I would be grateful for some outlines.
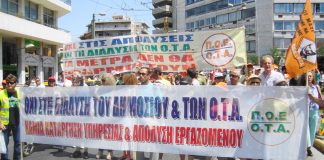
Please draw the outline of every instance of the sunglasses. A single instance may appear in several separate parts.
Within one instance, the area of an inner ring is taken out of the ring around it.
[[[233,77],[239,77],[236,75],[230,75],[231,79]]]
[[[139,73],[140,75],[145,76],[147,74],[145,73]]]
[[[251,82],[250,84],[252,85],[253,84],[260,84],[260,82]]]
[[[8,82],[7,84],[14,85],[12,84],[16,84],[16,82]]]

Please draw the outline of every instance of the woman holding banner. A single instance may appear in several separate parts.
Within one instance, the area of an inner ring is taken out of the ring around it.
[[[318,123],[319,117],[320,119],[319,109],[319,105],[310,98],[308,102],[309,112],[309,127],[307,136],[308,140],[307,152],[307,156],[313,156],[313,154],[311,150],[310,149],[314,142],[315,135]],[[317,85],[316,85],[314,73],[310,72],[307,73],[308,83],[308,94],[312,95],[312,96],[317,98],[322,99],[322,97],[319,86]]]
[[[114,77],[115,76],[110,73],[104,73],[100,76],[101,78],[101,86],[111,86],[116,85],[116,81]],[[104,155],[103,156],[104,149],[98,149],[98,153],[96,155],[96,159],[101,159]],[[106,157],[107,160],[111,160],[112,159],[112,155],[113,151],[112,150],[108,150],[108,153]]]

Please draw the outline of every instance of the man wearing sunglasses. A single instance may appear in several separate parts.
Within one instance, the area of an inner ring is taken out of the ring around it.
[[[11,74],[9,74],[6,78],[6,89],[0,91],[0,130],[2,130],[4,136],[6,148],[8,146],[10,133],[12,132],[13,136],[14,144],[14,150],[13,159],[15,160],[19,160],[20,158],[20,141],[19,120],[19,92],[15,89],[16,85],[17,77]],[[4,160],[8,160],[9,158],[8,153],[8,149],[7,152],[1,154],[1,159]]]
[[[230,81],[226,84],[231,85],[235,85],[242,86],[244,85],[239,82],[240,78],[240,75],[235,71],[230,71]]]
[[[142,86],[143,85],[151,85],[152,83],[150,82],[150,78],[151,72],[150,74],[150,69],[146,67],[142,67],[139,71],[138,73],[139,75],[139,80]]]

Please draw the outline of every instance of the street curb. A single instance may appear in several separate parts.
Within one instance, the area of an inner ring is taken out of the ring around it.
[[[323,153],[324,153],[324,140],[322,139],[318,139],[316,138],[314,142],[314,147],[316,148]]]

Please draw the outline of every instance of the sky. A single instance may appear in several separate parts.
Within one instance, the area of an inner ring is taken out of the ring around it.
[[[111,20],[113,15],[121,15],[130,16],[131,20],[143,22],[148,23],[150,33],[152,29],[152,22],[153,18],[151,8],[152,10],[152,0],[72,0],[71,8],[71,12],[59,18],[59,28],[69,31],[71,33],[72,41],[78,41],[80,36],[84,34],[87,30],[87,25],[91,23],[93,13],[94,14],[104,13],[107,15],[105,16],[96,15],[95,18],[97,20],[99,19],[103,21],[106,20]]]

